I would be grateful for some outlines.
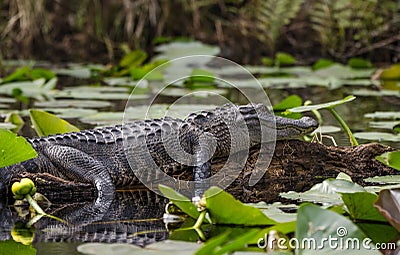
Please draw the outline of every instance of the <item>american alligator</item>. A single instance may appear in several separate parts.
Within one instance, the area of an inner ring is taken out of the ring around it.
[[[256,145],[268,140],[273,141],[276,133],[276,140],[287,139],[301,136],[314,130],[318,125],[317,121],[309,117],[304,117],[298,120],[289,119],[273,115],[267,107],[261,104],[239,106],[227,105],[208,111],[193,113],[183,120],[169,117],[158,119],[134,121],[125,124],[39,138],[27,139],[37,152],[39,157],[18,164],[0,169],[0,192],[5,191],[14,177],[26,173],[47,173],[55,177],[76,182],[90,183],[96,187],[98,202],[102,201],[106,198],[112,198],[115,189],[141,183],[134,173],[146,173],[149,168],[153,167],[152,162],[170,176],[178,176],[188,169],[193,171],[193,180],[199,181],[210,176],[210,160],[216,157],[228,156],[244,146],[230,143],[234,141],[239,144],[248,135],[250,146]],[[177,161],[170,154],[175,152],[175,147],[183,147],[183,161]],[[261,134],[263,129],[268,129],[267,134],[271,137],[262,138]],[[209,142],[216,141],[213,147]],[[150,175],[144,178],[155,178]],[[213,138],[209,139],[210,133]]]

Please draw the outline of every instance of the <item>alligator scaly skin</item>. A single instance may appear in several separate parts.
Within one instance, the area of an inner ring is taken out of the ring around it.
[[[147,168],[152,167],[150,161],[169,175],[177,176],[190,169],[201,168],[196,174],[205,176],[209,175],[209,165],[192,162],[209,152],[207,146],[201,143],[201,135],[208,133],[216,139],[215,151],[210,154],[211,158],[229,156],[232,151],[231,137],[230,132],[236,130],[236,136],[241,134],[244,122],[248,133],[242,133],[249,136],[250,146],[261,143],[261,128],[265,127],[274,130],[276,124],[276,139],[287,139],[303,135],[315,129],[319,125],[313,118],[305,117],[299,120],[295,120],[274,116],[263,104],[242,106],[228,105],[211,110],[191,114],[183,120],[166,117],[161,119],[143,120],[107,127],[71,133],[61,134],[40,138],[27,139],[38,153],[38,157],[0,170],[0,189],[8,187],[13,177],[26,173],[48,173],[53,176],[79,183],[92,183],[97,191],[99,199],[103,197],[110,197],[116,188],[141,184],[133,171],[140,169],[144,174]],[[177,162],[170,156],[165,147],[166,143],[173,147],[181,147],[186,154],[194,156],[190,164]],[[155,178],[150,174],[147,178]],[[126,155],[130,155],[129,162]]]

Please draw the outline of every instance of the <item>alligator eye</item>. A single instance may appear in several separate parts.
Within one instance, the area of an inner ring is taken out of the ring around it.
[[[197,115],[194,119],[195,123],[200,125],[206,123],[208,121],[207,117],[203,116],[205,115],[199,114],[201,115]]]

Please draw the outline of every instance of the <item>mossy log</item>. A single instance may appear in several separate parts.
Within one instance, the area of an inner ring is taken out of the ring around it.
[[[348,174],[354,182],[364,185],[363,179],[375,176],[398,174],[398,171],[384,165],[375,159],[375,157],[385,152],[394,150],[393,148],[375,143],[361,145],[354,147],[328,146],[317,143],[310,143],[297,140],[290,140],[286,141],[277,141],[274,155],[266,172],[259,182],[253,186],[249,186],[250,170],[254,168],[254,163],[258,156],[258,150],[255,149],[250,152],[250,157],[242,174],[226,190],[242,201],[250,202],[263,201],[269,202],[278,201],[280,192],[295,191],[304,191],[327,178],[334,178],[341,172]]]

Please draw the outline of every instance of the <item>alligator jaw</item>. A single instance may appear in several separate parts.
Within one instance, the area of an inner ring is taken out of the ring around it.
[[[276,117],[276,139],[279,140],[289,139],[291,138],[300,137],[309,133],[315,130],[319,125],[317,121],[310,117],[303,117],[300,119],[290,119],[277,116]]]

